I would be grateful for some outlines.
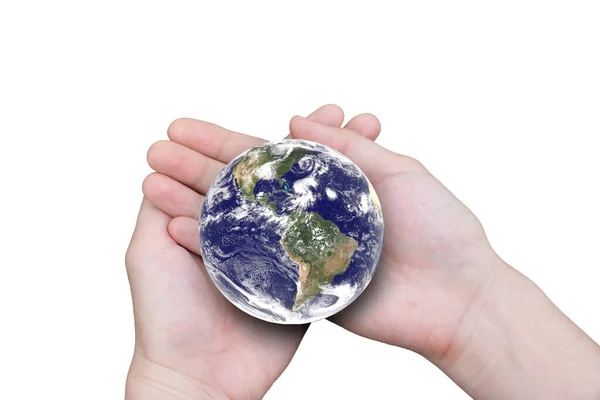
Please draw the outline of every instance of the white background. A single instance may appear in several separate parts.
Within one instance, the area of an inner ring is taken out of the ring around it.
[[[134,1],[2,1],[0,8],[0,308],[0,399],[114,399],[123,397],[124,381],[133,346],[133,319],[123,258],[141,198],[141,182],[148,172],[144,152],[153,141],[166,138],[166,128],[173,119],[187,115],[274,140],[286,135],[289,118],[330,102],[341,104],[348,116],[364,111],[378,114],[384,127],[379,143],[419,159],[480,217],[498,254],[540,285],[555,303],[594,339],[600,342],[600,210],[598,138],[600,130],[600,8],[596,1],[421,1],[417,2],[337,1],[270,2]],[[414,353],[359,338],[329,323],[314,323],[291,364],[266,399],[345,398],[463,399],[468,397],[436,368]]]

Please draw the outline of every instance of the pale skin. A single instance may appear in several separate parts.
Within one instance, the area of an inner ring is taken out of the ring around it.
[[[381,130],[378,119],[369,113],[355,116],[341,129],[344,116],[339,106],[325,105],[306,118],[294,117],[290,123],[291,137],[324,143],[342,152],[359,165],[372,182],[380,198],[386,222],[384,251],[374,279],[358,300],[330,320],[362,336],[418,352],[435,364],[475,399],[600,399],[600,347],[555,307],[537,286],[503,261],[491,247],[477,218],[416,160],[392,152],[374,143]],[[126,387],[126,399],[256,399],[261,398],[288,365],[308,326],[283,326],[260,321],[237,310],[215,288],[202,265],[197,234],[198,220],[203,197],[218,172],[231,160],[245,150],[265,141],[198,120],[180,119],[169,126],[169,140],[156,143],[148,151],[148,162],[156,172],[146,178],[143,185],[144,198],[126,259],[134,306],[136,345]]]

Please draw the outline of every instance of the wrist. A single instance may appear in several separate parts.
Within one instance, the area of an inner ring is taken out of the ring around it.
[[[457,330],[452,347],[459,350],[450,352],[444,357],[433,361],[474,398],[499,399],[507,398],[546,399],[600,399],[600,347],[565,316],[556,307],[534,283],[504,262],[499,261],[494,267],[492,276],[472,302]]]
[[[203,383],[177,371],[161,365],[152,362],[143,357],[135,354],[127,378],[125,400],[226,400],[227,398],[222,392],[218,391]]]

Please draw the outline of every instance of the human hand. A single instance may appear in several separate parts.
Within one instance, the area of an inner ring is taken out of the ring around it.
[[[474,398],[497,399],[600,399],[600,347],[556,308],[536,285],[501,260],[491,247],[477,218],[416,160],[392,152],[346,129],[330,127],[296,116],[289,125],[292,138],[316,141],[333,147],[353,160],[369,177],[381,201],[385,223],[384,248],[374,279],[365,291],[352,305],[329,319],[360,335],[413,350],[423,355],[438,366]]]
[[[127,399],[196,398],[261,398],[285,368],[294,354],[307,326],[282,326],[261,321],[239,311],[220,294],[208,276],[199,256],[198,219],[204,194],[220,170],[237,155],[265,140],[229,131],[207,122],[184,119],[173,122],[169,129],[170,141],[156,142],[148,152],[148,162],[157,173],[150,174],[143,183],[144,199],[126,259],[133,300],[136,330],[136,346],[127,384]],[[369,114],[361,114],[350,120],[346,127],[373,141],[380,132],[379,120]],[[345,117],[338,106],[328,105],[316,110],[308,119],[326,126],[339,127]]]
[[[394,153],[347,130],[329,127],[295,116],[289,125],[292,138],[316,141],[337,149],[355,162],[366,174],[377,192],[383,209],[385,222],[384,247],[374,278],[365,292],[349,307],[330,319],[361,335],[410,349],[433,358],[448,358],[458,350],[455,335],[464,316],[476,298],[485,295],[486,286],[494,276],[494,268],[501,262],[487,241],[483,228],[475,216],[415,159]]]

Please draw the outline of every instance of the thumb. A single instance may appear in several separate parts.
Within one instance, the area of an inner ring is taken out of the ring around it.
[[[387,176],[402,172],[408,169],[410,165],[409,158],[402,156],[390,151],[370,140],[351,130],[323,125],[295,115],[290,122],[290,131],[292,138],[308,140],[324,144],[331,147],[345,155],[358,165],[361,170],[367,175],[374,184]]]
[[[144,197],[136,223],[135,229],[126,253],[126,265],[130,274],[136,271],[131,271],[144,264],[150,260],[160,251],[170,244],[174,243],[168,234],[167,227],[172,218],[157,208]]]

